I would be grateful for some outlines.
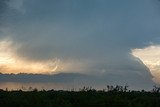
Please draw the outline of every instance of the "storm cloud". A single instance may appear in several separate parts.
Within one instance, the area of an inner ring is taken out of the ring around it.
[[[16,46],[17,44],[21,45],[16,50],[18,55],[27,59],[27,60],[38,61],[53,59],[55,58],[60,60],[59,68],[64,68],[62,69],[57,69],[61,72],[68,72],[76,73],[93,74],[102,77],[105,82],[110,80],[106,78],[111,78],[112,83],[127,82],[128,84],[132,83],[139,84],[138,80],[139,81],[147,80],[142,85],[146,86],[150,86],[153,84],[152,80],[152,76],[148,68],[138,58],[134,57],[131,53],[131,49],[142,48],[150,45],[151,42],[160,43],[158,42],[160,31],[159,29],[160,25],[160,12],[159,1],[155,0],[136,0],[132,1],[124,0],[68,0],[34,0],[30,1],[26,0],[15,0],[15,2],[8,2],[7,5],[9,8],[5,14],[12,14],[13,18],[8,16],[6,19],[9,24],[6,28],[5,26],[1,35],[4,38],[10,38]],[[0,9],[4,5],[2,1]]]

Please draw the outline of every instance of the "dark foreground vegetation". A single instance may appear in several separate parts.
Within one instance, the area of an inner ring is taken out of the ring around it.
[[[153,90],[149,92],[143,91],[145,90],[139,91],[131,91],[127,90],[127,87],[118,86],[112,87],[114,86],[107,86],[107,90],[100,90],[98,91],[94,89],[86,87],[83,88],[78,91],[58,91],[54,90],[44,91],[46,90],[39,91],[36,89],[28,91],[21,91],[23,90],[14,91],[0,90],[0,107],[160,107],[160,88],[155,86]]]

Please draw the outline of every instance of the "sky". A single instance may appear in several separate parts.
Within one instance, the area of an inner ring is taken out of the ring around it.
[[[153,85],[154,83],[159,84],[160,82],[159,74],[160,66],[160,34],[160,4],[159,0],[44,0],[1,0],[0,5],[0,72],[9,74],[11,73],[16,74],[21,73],[44,74],[71,73],[77,73],[89,75],[92,75],[97,78],[98,82],[100,78],[102,79],[99,83],[104,83],[104,81],[112,81],[111,83],[123,84],[127,83],[133,85],[136,87],[148,87]]]

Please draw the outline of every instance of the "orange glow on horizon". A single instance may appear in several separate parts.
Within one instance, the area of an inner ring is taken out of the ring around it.
[[[10,41],[1,41],[0,44],[0,72],[3,73],[15,73],[13,74],[22,73],[39,73],[46,74],[46,73],[48,74],[56,72],[56,71],[58,68],[58,60],[39,61],[35,62],[37,61],[29,61],[25,59],[18,56],[17,56],[16,52],[16,48],[14,47],[12,47],[12,42]]]

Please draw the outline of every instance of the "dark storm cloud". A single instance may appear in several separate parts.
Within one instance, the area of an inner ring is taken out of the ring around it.
[[[58,73],[60,74],[51,75],[33,74],[0,74],[0,84],[3,83],[1,84],[8,82],[25,83],[35,83],[33,84],[41,83],[45,84],[48,83],[57,84],[57,83],[62,85],[67,84],[70,89],[73,88],[80,88],[86,86],[91,86],[96,88],[100,88],[101,87],[106,88],[106,85],[126,85],[128,84],[131,90],[132,89],[140,90],[145,89],[149,90],[152,88],[152,84],[154,84],[148,79],[144,78],[141,76],[135,73],[128,73],[128,75],[124,75],[118,74],[114,75],[112,74],[100,76],[91,75],[87,75],[78,73]],[[122,80],[122,78],[130,78],[130,81]],[[135,78],[137,78],[139,82],[135,82]],[[63,85],[62,87],[64,88]]]
[[[156,0],[136,0],[132,1],[126,0],[44,0],[34,0],[30,1],[26,0],[23,0],[23,6],[19,6],[18,10],[26,10],[21,14],[17,15],[17,19],[13,21],[10,18],[11,24],[10,28],[8,32],[12,32],[11,38],[12,38],[14,42],[18,42],[22,45],[18,52],[19,55],[27,58],[33,60],[47,60],[54,57],[61,58],[63,62],[63,60],[71,59],[76,60],[82,59],[81,60],[83,64],[83,60],[88,60],[90,63],[85,63],[88,67],[83,72],[91,72],[97,74],[106,74],[121,75],[119,80],[130,81],[130,77],[134,74],[139,76],[135,76],[134,84],[139,80],[135,78],[139,78],[143,77],[148,79],[148,82],[152,78],[149,71],[139,59],[137,59],[130,54],[130,50],[136,48],[140,48],[148,45],[159,37],[160,31],[159,29],[160,25],[160,20],[159,7]],[[13,8],[18,7],[15,3],[14,6],[10,6]]]
[[[4,13],[5,13],[8,7],[7,4],[8,1],[9,3],[9,0],[1,0],[0,3],[0,25],[2,25],[3,21],[5,17],[4,18]]]
[[[114,53],[118,50],[120,54],[123,54],[130,51],[131,47],[132,48],[142,47],[146,45],[155,38],[158,37],[159,30],[158,27],[160,25],[159,21],[159,16],[153,6],[154,6],[153,2],[150,2],[150,0],[144,1],[129,1],[125,0],[121,1],[109,1],[111,0],[103,1],[99,1],[95,0],[91,1],[71,1],[52,1],[48,0],[47,3],[42,0],[38,1],[25,1],[27,4],[23,6],[26,7],[26,14],[22,17],[25,17],[17,22],[19,26],[15,25],[15,29],[14,29],[16,33],[14,39],[24,43],[28,49],[24,48],[21,51],[29,55],[31,58],[33,54],[28,52],[42,53],[37,56],[38,58],[42,58],[44,54],[53,54],[61,56],[77,57],[86,56],[86,57],[90,56],[97,57],[98,53],[100,53],[103,59],[107,51],[107,53],[112,55]]]

